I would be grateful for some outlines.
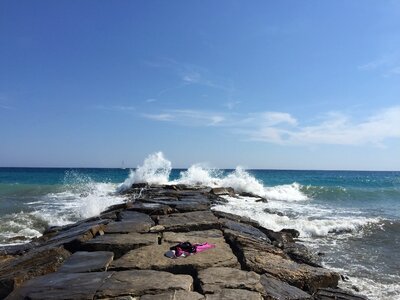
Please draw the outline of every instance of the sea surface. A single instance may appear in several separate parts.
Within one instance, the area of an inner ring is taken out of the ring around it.
[[[187,169],[173,169],[171,162],[165,159],[161,153],[154,153],[144,160],[143,164],[134,169],[92,169],[48,168],[0,168],[0,246],[29,242],[32,237],[40,236],[46,227],[53,225],[63,225],[96,215],[111,205],[125,201],[125,197],[119,194],[133,182],[168,183],[180,183],[213,186],[232,186],[235,190],[255,193],[269,199],[268,203],[255,202],[251,197],[227,198],[228,203],[215,207],[215,209],[250,217],[258,221],[264,226],[271,229],[294,228],[300,231],[300,241],[318,252],[323,252],[324,266],[338,271],[349,279],[339,285],[352,290],[356,288],[372,299],[400,299],[400,172],[336,171],[247,170],[238,167],[231,170],[210,169],[199,164],[194,165]]]

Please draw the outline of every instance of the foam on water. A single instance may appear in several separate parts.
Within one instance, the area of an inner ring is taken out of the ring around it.
[[[25,242],[31,238],[39,236],[47,226],[60,226],[72,223],[82,219],[98,215],[107,208],[112,205],[123,202],[125,198],[116,192],[117,185],[112,183],[98,182],[93,181],[89,176],[85,176],[75,171],[65,173],[64,184],[61,191],[57,191],[43,195],[38,199],[34,201],[26,202],[24,210],[18,213],[13,213],[2,216],[2,220],[0,228],[0,244],[8,244],[18,242]]]

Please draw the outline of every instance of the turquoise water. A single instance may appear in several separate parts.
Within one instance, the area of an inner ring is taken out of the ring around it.
[[[373,299],[399,299],[400,295],[400,172],[317,171],[251,170],[244,172],[237,170],[206,170],[197,166],[187,170],[172,169],[160,174],[167,177],[167,181],[179,181],[183,183],[198,183],[207,184],[215,182],[232,186],[236,189],[261,193],[270,200],[269,203],[256,203],[250,204],[240,199],[230,199],[229,203],[218,209],[249,216],[257,220],[266,227],[276,230],[286,227],[292,227],[300,230],[302,242],[314,249],[325,253],[324,261],[326,265],[339,271],[350,277],[350,283],[342,283],[346,287],[356,284],[365,293]],[[5,245],[25,242],[41,233],[48,225],[63,225],[98,214],[108,206],[125,200],[116,190],[129,176],[130,170],[124,169],[12,168],[0,168],[0,244]]]

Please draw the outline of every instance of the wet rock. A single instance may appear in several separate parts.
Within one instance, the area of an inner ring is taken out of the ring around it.
[[[162,245],[147,246],[133,250],[113,262],[110,268],[115,270],[132,269],[143,269],[164,270],[176,273],[186,273],[190,274],[197,270],[220,266],[237,268],[239,265],[236,257],[229,246],[225,241],[220,230],[209,230],[207,231],[196,231],[185,233],[164,232],[163,237]],[[194,255],[189,256],[185,258],[172,259],[164,256],[171,246],[183,241],[188,241],[192,243],[200,243],[207,242],[216,245],[216,247]]]
[[[164,226],[166,230],[175,231],[193,231],[200,230],[215,229],[220,227],[218,220],[211,211],[200,211],[198,212],[191,212],[175,214],[165,215],[159,216],[158,224]]]
[[[275,300],[279,300],[283,299],[288,300],[304,300],[313,299],[311,295],[307,293],[296,287],[292,286],[285,282],[279,280],[267,274],[268,275],[262,275],[260,281],[263,287],[264,291],[264,299]]]
[[[74,273],[93,272],[106,271],[109,265],[112,261],[114,256],[113,252],[104,251],[88,252],[83,251],[79,251],[70,256],[59,269],[58,272],[65,273]]]
[[[112,212],[119,212],[125,210],[129,208],[133,205],[131,201],[129,201],[124,203],[113,205],[109,207],[104,211],[101,213],[102,215],[105,214]]]
[[[209,193],[217,196],[226,195],[234,197],[235,196],[235,192],[233,188],[229,187],[219,187],[215,188],[212,188]]]
[[[314,295],[314,299],[319,300],[367,300],[368,298],[364,296],[355,294],[349,291],[346,291],[342,289],[338,288],[335,289],[331,288],[325,288],[323,289],[319,289]]]
[[[266,208],[262,210],[264,211],[264,212],[268,214],[275,214],[279,216],[284,216],[285,214],[279,211],[273,209],[267,208]]]
[[[237,235],[241,235],[248,236],[259,241],[271,244],[271,241],[263,232],[256,228],[250,225],[242,223],[240,223],[227,219],[221,218],[219,220],[223,227],[231,230],[237,232]]]
[[[155,225],[154,221],[147,215],[145,214],[133,211],[125,211],[120,213],[119,217],[120,221],[112,222],[108,224],[104,231],[106,233],[120,233],[141,232],[148,232],[151,227]]]
[[[83,244],[81,248],[87,251],[109,251],[113,252],[116,259],[120,257],[131,250],[136,249],[140,247],[157,244],[158,240],[158,234],[142,234],[133,232],[126,234],[106,234],[95,238]]]
[[[213,293],[217,292],[222,289],[243,289],[263,293],[263,287],[260,282],[260,275],[254,272],[249,272],[238,269],[233,268],[221,267],[213,267],[203,270],[201,270],[198,275],[198,279],[203,293]]]
[[[191,276],[187,275],[176,275],[166,272],[150,270],[133,270],[129,271],[114,272],[111,277],[106,280],[97,291],[95,295],[96,298],[100,298],[124,296],[128,295],[133,296],[139,296],[147,294],[160,294],[162,293],[176,290],[191,291],[193,284],[193,280]]]
[[[213,294],[207,294],[206,296],[206,300],[262,300],[263,298],[261,294],[260,293],[246,290],[238,289],[224,289],[222,290],[217,292]]]
[[[57,271],[59,267],[71,254],[66,250],[62,248],[43,249],[42,251],[36,250],[14,259],[5,261],[0,264],[0,299],[2,299],[10,293],[15,288],[21,285],[22,283],[35,277]]]
[[[274,244],[276,246],[280,248],[284,248],[287,244],[291,244],[295,242],[291,233],[285,232],[275,232],[275,231],[264,228],[260,228],[261,232],[262,230]]]
[[[282,233],[287,233],[291,235],[293,239],[294,238],[298,238],[300,236],[300,232],[297,230],[295,229],[285,228],[280,231]]]
[[[202,300],[206,298],[202,295],[196,292],[192,292],[179,290],[175,290],[167,293],[158,294],[154,295],[145,295],[140,297],[140,300]]]
[[[13,291],[6,299],[11,300],[23,299],[38,300],[67,299],[94,299],[95,294],[96,292],[107,278],[112,275],[112,273],[104,272],[95,272],[93,273],[54,273],[39,277],[38,277],[27,282],[19,288]]]
[[[312,252],[305,246],[301,244],[296,243],[292,243],[290,244],[286,244],[284,248],[284,252],[289,255],[290,258],[299,263],[302,263],[307,264],[311,266],[318,267],[322,267],[321,262],[322,264],[321,257],[317,255]]]

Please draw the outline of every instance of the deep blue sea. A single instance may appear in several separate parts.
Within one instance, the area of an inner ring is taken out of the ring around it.
[[[146,181],[153,183],[166,183],[170,182],[214,186],[232,186],[238,191],[247,191],[262,195],[268,199],[268,203],[255,202],[248,198],[228,198],[228,203],[214,208],[221,210],[251,217],[269,229],[296,228],[301,232],[300,240],[316,251],[325,253],[323,264],[348,276],[349,281],[340,283],[345,288],[359,287],[360,291],[373,299],[400,299],[400,172],[318,171],[252,170],[237,169],[233,170],[211,170],[195,164],[186,170],[171,169],[171,163],[160,157],[153,156],[149,158],[136,170],[122,169],[19,168],[0,168],[0,245],[28,242],[30,238],[40,235],[48,225],[63,225],[98,214],[110,205],[125,201],[124,197],[117,192],[133,182]]]

